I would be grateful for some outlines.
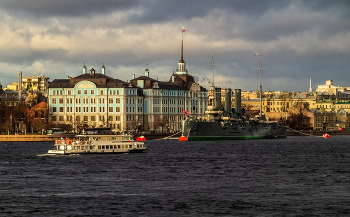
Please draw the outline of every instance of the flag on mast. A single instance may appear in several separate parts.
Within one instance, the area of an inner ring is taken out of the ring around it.
[[[182,28],[182,32],[185,32],[185,30],[183,26]]]

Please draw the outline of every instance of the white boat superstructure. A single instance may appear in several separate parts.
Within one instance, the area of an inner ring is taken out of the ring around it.
[[[67,139],[56,140],[54,149],[48,151],[48,154],[57,154],[61,155],[74,154],[83,154],[106,153],[127,153],[142,152],[147,149],[147,145],[143,142],[135,141],[134,140],[132,135],[78,135],[75,139],[71,140]]]

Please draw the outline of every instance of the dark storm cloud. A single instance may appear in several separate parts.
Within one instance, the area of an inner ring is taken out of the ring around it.
[[[163,22],[168,21],[174,19],[182,20],[186,20],[199,17],[203,17],[207,15],[207,14],[216,10],[220,10],[228,14],[233,14],[249,16],[253,17],[257,17],[264,13],[268,10],[282,8],[286,7],[290,4],[289,1],[263,1],[245,0],[247,1],[231,0],[212,1],[194,0],[190,1],[186,0],[178,0],[174,1],[143,1],[143,5],[144,13],[139,15],[135,15],[131,17],[131,21],[136,23]]]
[[[38,17],[47,16],[79,16],[94,13],[99,14],[97,13],[109,12],[115,10],[126,10],[136,6],[139,4],[139,0],[24,0],[2,0],[0,3],[0,8],[7,10],[11,10],[15,12],[19,12],[28,13],[34,16],[40,16]]]
[[[186,0],[156,1],[150,0],[146,1],[138,0],[117,0],[113,1],[109,0],[59,0],[61,1],[53,0],[32,0],[28,1],[18,0],[2,0],[0,3],[0,7],[4,10],[9,10],[26,13],[36,16],[83,16],[89,14],[97,14],[105,12],[108,13],[112,11],[121,11],[141,7],[144,11],[142,15],[134,16],[132,20],[138,23],[143,22],[161,22],[176,18],[186,19],[190,19],[194,17],[202,17],[215,9],[226,10],[230,13],[234,13],[252,16],[258,16],[266,12],[266,10],[277,9],[285,7],[289,5],[290,1],[276,1],[270,0],[260,1],[250,0],[242,1],[236,0],[208,1],[196,0],[190,1]]]
[[[245,90],[257,90],[257,72],[251,69],[258,66],[258,58],[252,55],[257,52],[263,52],[263,65],[270,68],[263,73],[267,80],[275,79],[275,83],[263,86],[267,89],[301,91],[308,90],[309,77],[312,76],[313,82],[320,84],[329,79],[344,82],[343,86],[347,86],[349,69],[348,58],[350,20],[349,15],[350,1],[312,0],[279,1],[273,0],[258,1],[254,0],[130,0],[124,1],[102,0],[0,0],[0,26],[3,34],[0,38],[0,45],[3,51],[0,55],[2,70],[7,68],[5,73],[14,72],[16,76],[19,70],[36,75],[39,71],[48,75],[51,79],[80,74],[83,63],[99,71],[103,62],[107,68],[107,72],[122,79],[129,79],[133,73],[142,75],[147,66],[153,75],[168,79],[180,59],[181,26],[186,27],[185,40],[185,59],[189,72],[202,80],[210,75],[211,47],[216,51],[218,86],[234,88],[234,84]]]

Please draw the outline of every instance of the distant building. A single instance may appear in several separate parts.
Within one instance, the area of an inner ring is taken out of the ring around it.
[[[43,95],[47,95],[47,91],[49,83],[48,80],[49,78],[43,75],[37,75],[39,76],[27,77],[22,77],[22,90],[37,92],[41,93]],[[18,91],[19,89],[19,84],[18,82],[14,82],[12,83],[7,85],[7,86],[6,90],[11,91]]]
[[[341,87],[333,85],[333,80],[327,80],[325,85],[318,85],[318,87],[316,90],[317,95],[322,96],[327,99],[331,96],[333,96],[339,99],[343,99],[350,100],[350,87]]]

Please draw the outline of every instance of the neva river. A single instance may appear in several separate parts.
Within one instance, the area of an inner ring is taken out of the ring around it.
[[[62,156],[43,156],[54,144],[50,142],[0,142],[0,216],[179,216],[350,216],[350,136],[333,136],[328,139],[317,137],[289,137],[285,139],[265,140],[192,142],[181,142],[174,140],[147,141],[148,149],[146,153],[128,154],[84,155]]]

